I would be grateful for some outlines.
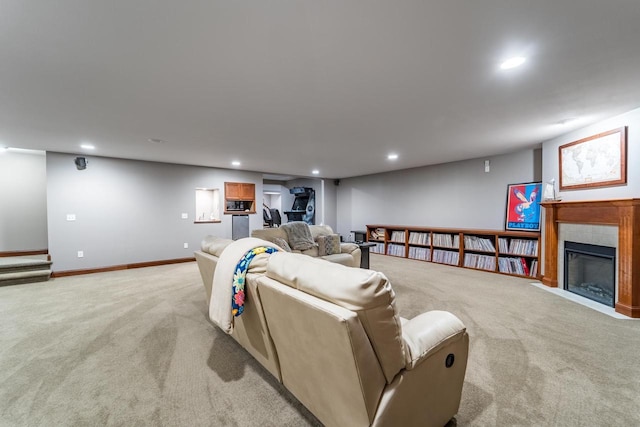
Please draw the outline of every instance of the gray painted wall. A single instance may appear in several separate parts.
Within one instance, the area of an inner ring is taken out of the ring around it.
[[[283,224],[288,222],[287,215],[283,212],[291,210],[294,200],[294,196],[289,193],[289,189],[295,185],[290,185],[286,182],[282,184],[281,199],[281,207],[282,209],[280,213],[281,215],[281,220]]]
[[[582,128],[557,138],[542,143],[543,183],[555,178],[555,186],[558,196],[564,201],[575,201],[604,200],[626,198],[640,198],[640,169],[636,167],[640,155],[640,109],[636,109],[629,112],[602,121],[590,126]],[[559,191],[559,146],[572,142],[610,130],[627,126],[627,184],[621,186],[603,187],[581,190]],[[541,250],[543,260],[545,255],[544,246],[545,237],[543,232]],[[541,264],[541,273],[544,274],[544,264]],[[544,215],[541,221],[544,225]]]
[[[547,182],[553,178],[556,182],[556,190],[559,189],[559,156],[558,152],[559,146],[620,127],[627,126],[627,185],[611,187],[603,187],[581,190],[562,191],[558,193],[563,201],[592,200],[601,200],[625,198],[640,198],[640,170],[637,166],[640,155],[640,108],[626,113],[575,131],[555,139],[543,143],[543,181]]]
[[[324,224],[329,226],[335,231],[337,231],[337,187],[334,183],[334,179],[325,179],[323,189],[324,187],[324,195],[323,199],[324,207]],[[342,235],[346,239],[349,235]]]
[[[337,189],[337,231],[348,237],[350,230],[365,230],[367,224],[389,224],[415,226],[498,229],[504,229],[507,184],[533,182],[540,174],[539,150],[532,149],[506,155],[489,157],[347,179],[342,179]],[[484,160],[490,160],[490,173],[484,173]]]
[[[195,212],[195,191],[196,187],[219,188],[224,198],[224,181],[255,183],[257,199],[260,203],[262,191],[262,174],[241,171],[97,157],[88,157],[89,162],[86,170],[78,171],[74,164],[75,154],[47,153],[47,194],[49,251],[52,256],[54,271],[81,270],[133,263],[191,257],[205,235],[211,234],[231,238],[231,215],[223,215],[221,224],[194,224]],[[250,229],[262,228],[262,214],[259,208],[258,213],[250,215]],[[67,221],[66,214],[75,214],[76,221]],[[84,258],[78,258],[76,251],[84,251]],[[181,219],[181,213],[188,213],[188,219]],[[183,249],[183,243],[188,243],[189,249]]]
[[[0,153],[0,252],[42,250],[47,249],[47,235],[46,158],[44,152],[23,150],[17,151],[3,149]]]
[[[94,157],[90,157],[88,169],[77,171],[71,154],[49,153],[45,155],[4,152],[0,159],[0,251],[45,249],[47,245],[54,261],[54,271],[95,268],[139,262],[190,257],[207,233],[231,238],[231,216],[223,215],[222,224],[195,224],[195,187],[220,188],[223,197],[224,181],[255,182],[258,205],[262,195],[262,174],[251,172]],[[633,162],[640,157],[640,108],[543,143],[541,149],[367,176],[342,179],[339,186],[328,180],[306,179],[287,182],[287,187],[310,186],[316,190],[316,223],[324,222],[346,237],[350,232],[374,223],[420,226],[503,229],[507,184],[558,178],[558,146],[620,126],[628,126],[628,184],[623,186],[561,192],[562,200],[593,200],[640,197],[640,173]],[[250,216],[250,229],[262,228],[262,213],[258,208],[258,214]],[[282,191],[282,211],[290,209],[294,197]],[[491,172],[484,173],[484,160],[490,160]],[[76,221],[66,221],[66,214],[76,214]],[[180,218],[184,211],[190,216],[186,221]],[[76,257],[79,250],[84,251],[84,258]]]

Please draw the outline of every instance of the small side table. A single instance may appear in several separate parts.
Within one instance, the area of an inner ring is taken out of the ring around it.
[[[360,268],[367,269],[369,269],[370,252],[370,248],[376,246],[376,244],[375,243],[365,242],[355,242],[359,247],[361,251],[361,259]]]

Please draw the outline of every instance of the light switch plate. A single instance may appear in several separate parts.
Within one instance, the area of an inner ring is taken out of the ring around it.
[[[188,249],[188,243],[184,243],[183,246],[185,249]]]

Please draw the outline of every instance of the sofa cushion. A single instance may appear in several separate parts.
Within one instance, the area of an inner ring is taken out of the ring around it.
[[[304,222],[298,221],[294,221],[282,225],[280,228],[284,229],[287,234],[288,241],[292,249],[304,251],[312,248],[316,246],[316,244],[309,228],[309,225]]]
[[[325,260],[350,267],[354,267],[354,259],[352,255],[348,253],[339,253],[335,254],[327,255],[320,258]]]
[[[314,415],[326,426],[371,426],[386,382],[381,368],[369,339],[356,313],[345,308],[305,293],[262,275],[258,280],[258,288],[268,326],[280,363],[283,385],[308,408],[313,408]]]
[[[251,237],[259,238],[265,240],[270,241],[274,238],[281,238],[287,241],[288,237],[287,234],[283,228],[279,227],[274,227],[276,228],[255,229],[251,231]]]
[[[272,242],[278,246],[282,249],[287,252],[291,252],[292,250],[288,243],[285,239],[278,237],[274,237],[268,240]]]
[[[308,256],[313,257],[318,257],[319,255],[319,253],[317,243],[316,246],[313,247],[309,249],[301,251],[298,251],[292,250],[292,252],[297,253],[301,253]]]
[[[340,239],[338,234],[333,234],[329,235],[322,235],[318,236],[317,240],[318,246],[318,252],[319,256],[323,256],[328,255],[340,253],[341,249],[340,246]]]
[[[309,294],[341,306],[357,313],[367,333],[382,367],[387,382],[391,382],[396,374],[405,367],[405,358],[401,322],[395,306],[395,295],[388,280],[384,274],[375,271],[344,266],[318,258],[309,257],[301,254],[279,252],[272,255],[268,261],[266,275],[275,280]]]
[[[334,234],[333,230],[330,226],[326,225],[310,225],[309,228],[313,237],[314,240],[317,240],[318,237],[324,235],[329,235]]]

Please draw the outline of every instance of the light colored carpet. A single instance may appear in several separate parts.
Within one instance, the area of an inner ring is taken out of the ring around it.
[[[139,269],[53,279],[46,283],[0,287],[0,425],[5,426],[282,426],[315,425],[316,419],[233,340],[208,322],[204,288],[195,262]]]
[[[470,354],[460,410],[456,418],[460,426],[640,426],[640,320],[618,320],[530,285],[531,280],[379,255],[372,257],[371,268],[385,272],[392,281],[401,315],[410,318],[425,310],[444,309],[456,314],[466,324],[470,337]]]
[[[318,425],[317,420],[239,346],[207,321],[204,289],[195,262],[148,268],[60,278],[43,283],[1,287],[0,297],[0,426],[74,426],[97,425],[122,426],[287,426]],[[529,285],[528,280],[372,254],[371,267],[387,273],[396,291],[401,315],[408,318],[431,309],[451,310],[466,323],[472,341],[460,412],[456,418],[458,426],[526,425],[531,426],[640,426],[640,322],[614,319]]]

